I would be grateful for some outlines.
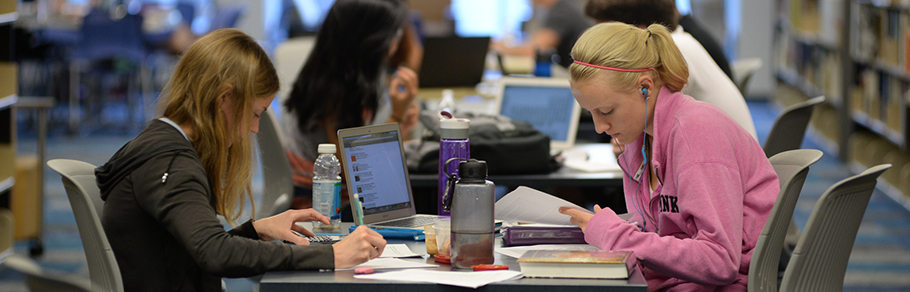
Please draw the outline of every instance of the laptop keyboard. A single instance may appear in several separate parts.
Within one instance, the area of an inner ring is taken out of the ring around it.
[[[400,227],[419,227],[434,223],[435,218],[433,217],[418,216],[420,217],[409,217],[391,221],[375,224],[379,226]]]

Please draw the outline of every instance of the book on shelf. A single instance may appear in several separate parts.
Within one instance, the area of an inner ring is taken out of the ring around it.
[[[623,279],[628,278],[629,274],[637,262],[631,251],[599,250],[528,250],[517,261],[524,276],[539,278],[582,278],[605,279]]]

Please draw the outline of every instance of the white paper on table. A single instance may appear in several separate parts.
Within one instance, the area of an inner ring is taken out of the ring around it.
[[[562,154],[563,158],[563,165],[567,167],[587,172],[617,172],[621,170],[616,158],[612,151],[612,145],[598,145],[598,150],[587,149],[583,146],[564,151]]]
[[[376,269],[401,269],[424,268],[434,268],[439,266],[435,264],[428,264],[424,262],[406,260],[394,258],[375,258],[364,263],[349,269],[353,269],[363,267],[370,267]],[[338,270],[344,270],[343,268]]]
[[[385,246],[382,255],[381,253],[380,258],[392,258],[413,257],[420,257],[421,255],[414,253],[408,248],[406,244],[389,244]]]
[[[590,211],[568,201],[540,191],[525,186],[521,186],[507,194],[495,203],[495,220],[512,221],[535,223],[565,225],[572,225],[570,221],[570,216],[562,214],[558,212],[559,207],[566,207],[575,208],[590,213]]]
[[[526,251],[531,250],[601,250],[594,246],[587,244],[542,244],[540,245],[519,246],[511,247],[499,247],[495,249],[495,252],[508,256],[515,258],[520,258]]]
[[[407,270],[403,271],[379,272],[372,274],[353,276],[358,279],[386,280],[393,281],[420,282],[425,282],[456,286],[471,288],[475,289],[490,283],[522,278],[521,272],[509,270],[484,271],[480,272],[445,271],[431,270]]]

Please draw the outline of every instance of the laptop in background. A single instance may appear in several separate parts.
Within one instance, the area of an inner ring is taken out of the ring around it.
[[[358,193],[362,201],[364,224],[371,227],[423,229],[423,225],[432,224],[437,215],[418,215],[416,211],[403,149],[399,125],[395,123],[383,124],[337,130],[338,140],[341,145],[340,156],[348,189],[349,198],[353,201],[353,194]],[[352,209],[356,205],[352,203]]]
[[[424,39],[423,47],[424,51],[420,71],[418,75],[420,87],[473,87],[481,81],[483,76],[487,54],[490,42],[490,37],[459,37],[455,36],[443,37],[435,37],[429,36]]]
[[[500,86],[496,99],[493,112],[513,119],[528,122],[536,129],[550,137],[552,150],[565,150],[573,147],[575,142],[581,109],[572,94],[568,80],[559,78],[521,78],[503,77],[500,82]]]

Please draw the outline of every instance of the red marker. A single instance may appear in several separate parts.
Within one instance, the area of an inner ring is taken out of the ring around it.
[[[476,265],[472,266],[473,271],[482,271],[501,270],[507,270],[510,268],[507,266],[503,265],[483,264],[479,264],[481,265]]]

